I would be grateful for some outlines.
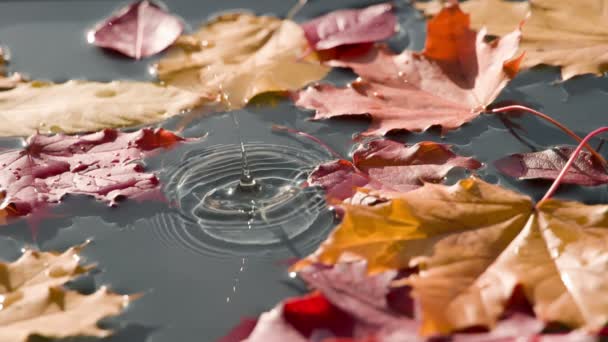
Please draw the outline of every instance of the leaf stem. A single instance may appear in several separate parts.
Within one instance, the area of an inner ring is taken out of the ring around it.
[[[551,186],[542,199],[538,202],[536,206],[552,197],[561,183],[567,172],[574,162],[583,148],[587,146],[587,142],[592,138],[597,135],[608,131],[608,126],[604,126],[595,130],[590,133],[584,138],[582,140],[577,147],[573,152],[568,160]]]
[[[544,113],[540,112],[528,107],[520,105],[509,105],[504,107],[495,108],[491,110],[492,113],[505,112],[520,111],[524,111],[537,116],[550,123],[554,125],[560,129],[568,135],[579,142],[579,143],[583,140],[579,136],[564,125]],[[588,144],[585,142],[584,147],[588,149],[591,154],[606,168],[608,164],[604,158]]]
[[[305,6],[308,1],[309,0],[298,0],[294,6],[289,10],[286,16],[287,21],[288,20],[292,20],[295,15]]]

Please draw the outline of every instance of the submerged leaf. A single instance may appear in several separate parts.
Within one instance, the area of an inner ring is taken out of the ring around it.
[[[122,9],[111,17],[107,19],[90,33],[90,42],[98,46],[114,50],[133,58],[138,59],[151,56],[164,50],[176,40],[183,31],[183,25],[180,19],[171,15],[161,8],[147,0],[143,0],[134,3]]]
[[[496,161],[495,166],[501,172],[512,177],[523,179],[538,179],[555,180],[565,165],[575,148],[564,146],[560,146],[554,148],[532,153],[514,154]],[[608,184],[608,174],[603,166],[593,155],[586,151],[581,151],[574,163],[568,170],[563,178],[562,183],[567,184],[573,184],[591,186]]]
[[[197,92],[221,102],[225,109],[243,108],[254,96],[262,93],[295,90],[324,77],[330,69],[319,64],[314,55],[306,54],[308,44],[300,27],[294,22],[267,16],[256,16],[246,13],[235,13],[220,16],[203,26],[195,34],[180,37],[167,56],[160,61],[156,67],[157,74],[160,80],[170,85]]]
[[[159,187],[159,182],[154,174],[146,173],[138,162],[147,154],[156,149],[170,147],[184,139],[162,129],[155,130],[143,129],[130,134],[108,129],[92,134],[80,136],[69,136],[61,135],[49,136],[35,135],[29,138],[25,149],[8,151],[0,154],[0,188],[5,191],[5,198],[0,208],[5,209],[10,208],[18,215],[24,215],[47,203],[58,203],[66,194],[83,194],[92,196],[99,200],[113,204],[122,197],[136,198],[148,195]]]
[[[295,97],[296,105],[316,110],[315,119],[323,119],[345,115],[370,115],[373,123],[365,135],[383,135],[392,130],[422,131],[434,126],[441,126],[444,131],[456,128],[478,116],[496,97],[509,80],[516,74],[521,57],[515,58],[521,33],[517,30],[490,44],[484,42],[485,31],[477,33],[469,29],[469,18],[455,5],[446,8],[436,17],[428,22],[428,34],[425,49],[421,52],[405,51],[396,56],[385,47],[374,49],[365,56],[333,61],[332,65],[351,68],[361,77],[344,89],[327,84],[318,85],[299,92]]]
[[[474,28],[487,27],[490,34],[501,35],[508,33],[508,27],[515,27],[524,20],[521,48],[527,54],[522,66],[529,67],[544,64],[562,67],[561,74],[564,80],[568,79],[577,75],[591,73],[599,75],[605,72],[608,61],[608,27],[605,23],[606,19],[606,8],[608,1],[604,0],[582,0],[578,1],[560,0],[532,0],[523,2],[498,0],[470,0],[463,3],[463,8],[471,14]],[[435,13],[432,9],[439,7],[436,3],[426,13],[430,15]]]
[[[386,3],[372,6],[362,9],[358,9],[338,10],[301,24],[307,39],[311,46],[317,50],[324,50],[334,48],[345,45],[377,42],[388,38],[395,33],[397,22],[396,16],[392,12],[394,7],[390,4]]]
[[[145,82],[116,81],[108,83],[77,81],[70,81],[60,84],[36,82],[21,83],[13,89],[0,92],[0,120],[5,123],[0,126],[0,136],[26,136],[37,133],[54,133],[58,132],[73,133],[95,131],[105,128],[133,126],[158,122],[197,106],[202,100],[199,95],[172,87],[167,87]]]
[[[422,188],[402,194],[388,203],[375,206],[346,206],[343,221],[313,255],[296,267],[301,268],[310,263],[334,264],[345,255],[367,260],[371,273],[388,270],[397,270],[415,267],[420,271],[401,281],[413,287],[413,296],[420,304],[422,316],[422,333],[427,334],[446,333],[475,326],[494,327],[516,286],[521,286],[537,317],[545,322],[559,322],[571,327],[583,327],[591,331],[600,329],[608,320],[608,265],[605,261],[608,257],[608,206],[553,200],[543,201],[535,209],[530,198],[471,177],[453,186],[426,184]]]
[[[420,142],[413,145],[407,145],[391,140],[375,140],[359,147],[354,153],[352,163],[346,160],[339,160],[320,165],[311,173],[308,181],[309,185],[318,185],[324,188],[329,199],[344,201],[354,196],[358,188],[364,188],[378,190],[380,195],[384,192],[404,192],[413,190],[421,186],[426,182],[440,182],[454,168],[458,167],[472,170],[480,168],[483,164],[472,158],[459,156],[453,153],[447,145],[431,142]]]
[[[27,342],[30,336],[37,335],[53,338],[62,338],[74,336],[94,336],[101,337],[109,335],[111,332],[97,327],[97,321],[103,318],[119,314],[129,303],[131,297],[114,294],[103,288],[90,295],[84,295],[60,287],[66,283],[91,269],[91,265],[80,265],[79,253],[83,246],[73,247],[62,253],[46,252],[27,250],[17,261],[10,263],[0,263],[3,276],[0,280],[0,295],[2,299],[2,310],[0,310],[0,341]]]

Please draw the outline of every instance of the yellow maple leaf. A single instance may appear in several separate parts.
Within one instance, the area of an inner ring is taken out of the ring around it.
[[[342,258],[358,258],[367,260],[370,272],[416,267],[419,271],[402,281],[412,286],[414,298],[419,301],[423,318],[422,334],[446,333],[473,326],[494,327],[516,285],[521,285],[539,320],[560,322],[573,327],[600,329],[608,320],[608,210],[608,205],[586,205],[581,203],[555,200],[544,201],[536,207],[528,197],[482,181],[476,178],[468,178],[452,186],[428,184],[417,190],[402,194],[390,202],[374,206],[346,205],[343,221],[315,253],[294,268],[298,269],[312,262],[335,264]]]
[[[267,16],[257,16],[246,13],[234,13],[220,16],[203,26],[195,34],[180,37],[166,57],[160,60],[156,67],[158,78],[167,84],[204,94],[206,97],[217,98],[225,109],[234,109],[243,107],[255,96],[262,93],[295,90],[307,84],[323,78],[328,72],[329,68],[320,64],[310,49],[301,28],[294,22]]]
[[[90,270],[94,265],[81,265],[79,253],[84,244],[69,249],[61,253],[26,250],[19,259],[11,263],[0,263],[0,335],[0,341],[26,342],[32,334],[55,338],[61,338],[73,336],[91,336],[102,337],[108,335],[112,332],[97,327],[97,321],[105,317],[119,314],[135,296],[125,296],[112,293],[104,287],[92,294],[86,296],[60,286]]]

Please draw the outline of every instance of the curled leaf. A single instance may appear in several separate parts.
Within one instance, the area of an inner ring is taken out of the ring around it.
[[[358,188],[364,188],[376,190],[373,194],[380,195],[385,194],[390,197],[389,193],[410,191],[421,186],[426,182],[441,182],[453,168],[462,168],[473,170],[480,168],[483,164],[472,158],[459,156],[453,153],[447,145],[431,142],[422,142],[411,145],[407,145],[391,140],[375,140],[359,147],[354,153],[352,163],[346,160],[339,160],[320,165],[310,174],[308,184],[321,186],[326,190],[328,198],[343,201],[350,199],[356,194]]]
[[[307,39],[311,46],[317,50],[324,50],[346,45],[377,42],[388,38],[395,33],[397,22],[396,16],[392,12],[394,7],[390,4],[386,3],[371,6],[363,9],[358,9],[338,10],[301,24]]]
[[[581,327],[592,332],[599,329],[608,321],[608,265],[602,261],[608,258],[608,206],[553,200],[546,200],[535,207],[529,197],[471,178],[452,186],[446,186],[426,183],[422,188],[405,193],[387,203],[374,206],[345,206],[343,221],[313,255],[295,267],[300,269],[311,263],[336,264],[343,255],[366,260],[372,273],[416,267],[419,271],[400,282],[413,287],[413,296],[420,304],[422,316],[422,332],[429,335],[450,332],[475,326],[494,328],[516,286],[520,286],[538,318],[546,322],[559,322],[571,327]]]
[[[35,135],[29,138],[26,146],[22,149],[8,151],[0,154],[0,188],[5,190],[5,197],[1,209],[12,209],[17,215],[24,215],[47,203],[59,202],[66,194],[82,194],[92,196],[99,200],[112,204],[122,197],[138,198],[158,188],[159,182],[154,174],[144,172],[143,167],[137,163],[145,155],[159,148],[168,148],[184,139],[162,129],[155,130],[145,129],[130,133],[126,133],[108,129],[96,133],[80,136],[71,136],[59,135],[51,136]]]
[[[298,89],[307,84],[323,78],[330,69],[319,64],[314,55],[304,53],[308,48],[308,44],[300,27],[294,22],[267,16],[256,16],[246,13],[234,13],[220,16],[204,25],[194,34],[180,37],[166,57],[160,60],[156,67],[158,78],[167,84],[191,91],[197,92],[220,102],[225,109],[243,108],[255,95],[267,92],[277,92]]]
[[[496,168],[501,172],[509,176],[520,179],[538,179],[555,180],[565,165],[575,148],[564,146],[559,146],[554,148],[538,152],[518,154],[514,154],[501,159],[495,162]],[[608,174],[604,167],[593,155],[586,151],[582,151],[564,176],[562,183],[592,186],[608,184]]]
[[[145,58],[161,52],[173,43],[183,31],[183,25],[180,19],[168,13],[163,9],[147,0],[143,0],[134,3],[122,9],[99,25],[89,33],[89,42],[98,46],[114,50],[135,59]]]
[[[0,136],[27,136],[37,133],[74,133],[96,131],[104,128],[133,126],[158,122],[199,105],[202,100],[199,95],[172,87],[167,87],[145,82],[116,81],[108,83],[77,81],[70,81],[60,84],[47,83],[35,81],[19,84],[13,89],[0,92],[0,118],[4,123],[0,128]]]
[[[405,51],[397,56],[383,47],[371,50],[367,55],[332,62],[332,64],[353,69],[360,77],[344,89],[327,84],[313,86],[295,95],[296,105],[317,111],[313,119],[323,119],[346,115],[371,115],[371,127],[363,135],[383,135],[392,130],[422,131],[434,126],[441,126],[444,131],[456,128],[475,118],[492,102],[507,83],[517,72],[521,57],[515,58],[521,33],[517,30],[490,44],[484,42],[485,31],[476,33],[469,28],[469,17],[455,5],[445,8],[428,23],[426,47],[422,52]]]

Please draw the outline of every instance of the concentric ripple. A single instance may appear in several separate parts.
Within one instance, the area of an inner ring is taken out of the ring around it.
[[[322,191],[318,188],[302,186],[312,168],[331,158],[327,152],[313,148],[300,148],[260,143],[245,144],[250,174],[257,182],[258,187],[255,192],[238,191],[238,185],[242,175],[241,146],[237,144],[212,146],[204,149],[188,151],[178,164],[168,168],[161,177],[166,179],[164,190],[169,200],[177,206],[178,213],[163,213],[156,215],[153,221],[158,236],[167,244],[181,246],[199,253],[224,254],[266,254],[281,249],[295,253],[299,250],[314,248],[333,224],[333,216],[327,208]]]

